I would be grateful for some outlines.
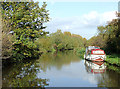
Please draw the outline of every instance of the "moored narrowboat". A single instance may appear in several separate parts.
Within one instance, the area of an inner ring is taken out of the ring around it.
[[[86,49],[85,53],[84,58],[85,59],[93,61],[105,61],[106,57],[106,55],[104,51],[105,50],[100,49],[100,47],[96,46],[88,46]]]

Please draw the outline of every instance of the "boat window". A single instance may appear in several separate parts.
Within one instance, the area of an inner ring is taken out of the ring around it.
[[[100,49],[100,47],[91,46],[90,45],[89,50],[94,49]]]
[[[95,47],[95,49],[100,49],[100,47]]]

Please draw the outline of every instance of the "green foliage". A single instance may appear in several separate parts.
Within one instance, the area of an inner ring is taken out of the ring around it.
[[[79,57],[80,55],[80,58],[84,59],[85,49],[86,48],[75,48],[74,51]]]
[[[27,58],[36,57],[36,56],[39,52],[38,47],[35,43],[36,38],[43,36],[47,34],[48,33],[44,31],[41,29],[45,29],[47,27],[42,25],[49,21],[48,12],[46,9],[47,4],[44,2],[41,8],[39,7],[38,3],[36,3],[31,0],[31,2],[3,2],[1,3],[2,7],[2,18],[6,20],[9,20],[9,24],[11,25],[11,29],[8,31],[14,31],[15,41],[14,39],[13,48],[13,52],[12,50],[13,55],[13,59],[17,60],[21,60]]]
[[[107,64],[107,68],[110,70],[112,70],[116,72],[120,73],[120,68],[118,67]]]
[[[106,39],[102,39],[104,38],[100,35],[96,36],[94,36],[90,39],[87,41],[87,46],[98,46],[102,48],[106,47],[107,43],[106,45]]]
[[[53,45],[50,37],[45,36],[45,37],[37,39],[35,42],[39,47],[40,52],[44,52],[45,53],[49,51],[52,51],[53,49],[52,45]]]
[[[59,51],[68,50],[72,50],[77,48],[77,49],[81,50],[81,48],[83,48],[85,43],[85,39],[78,35],[72,34],[70,32],[66,32],[62,33],[61,30],[56,31],[58,32],[53,33],[48,36],[43,36],[45,37],[40,38],[35,41],[38,46],[39,44],[39,48],[40,52],[46,53],[47,52],[51,52],[52,50],[52,52],[56,50],[56,51],[61,50]]]
[[[113,54],[111,55],[107,55],[106,61],[111,64],[114,64],[120,66],[120,56],[118,55]]]
[[[75,50],[76,52],[81,54],[85,53],[85,48],[76,48]]]
[[[19,42],[21,41],[19,41],[15,43],[13,50],[13,56],[14,60],[18,60],[19,61],[26,58],[37,57],[37,56],[39,52],[37,48],[36,44],[31,41],[25,42],[27,41],[24,41],[20,43]],[[23,44],[23,42],[24,42],[24,43]]]

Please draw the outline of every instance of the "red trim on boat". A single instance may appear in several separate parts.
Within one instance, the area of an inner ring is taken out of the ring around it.
[[[92,63],[99,65],[100,66],[105,62],[94,62]]]
[[[92,54],[95,55],[106,55],[104,54]]]
[[[97,59],[91,61],[105,61],[103,59],[99,58]]]
[[[105,55],[105,54],[104,50],[98,49],[92,49],[91,52],[91,54],[98,55]],[[95,51],[102,51],[104,53],[92,53]]]

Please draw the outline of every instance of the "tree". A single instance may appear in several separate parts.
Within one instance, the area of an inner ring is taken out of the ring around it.
[[[49,21],[49,17],[48,10],[46,10],[46,8],[47,4],[44,2],[41,8],[39,7],[38,2],[36,3],[31,0],[31,2],[3,2],[1,3],[2,7],[2,18],[7,20],[8,18],[9,20],[9,24],[12,26],[11,31],[14,31],[15,41],[13,45],[13,58],[15,59],[19,59],[19,60],[27,58],[36,57],[37,54],[39,53],[37,45],[34,42],[36,39],[37,38],[46,34],[48,33],[42,30],[46,28],[46,26],[43,26],[43,24]]]
[[[4,21],[2,18],[1,23],[2,21],[2,27],[1,31],[2,35],[2,59],[10,58],[12,54],[11,55],[12,49],[12,44],[13,46],[12,42],[14,38],[10,32],[9,34],[10,27],[7,21]]]

